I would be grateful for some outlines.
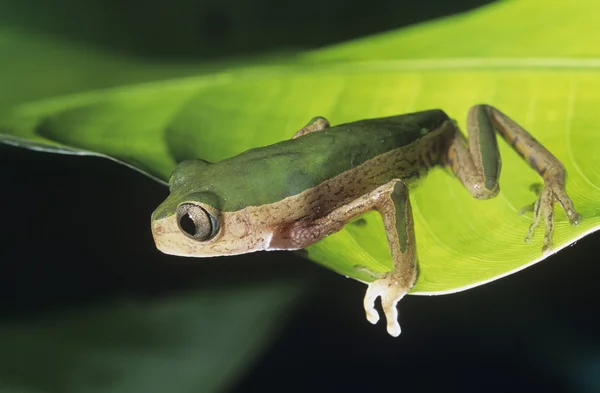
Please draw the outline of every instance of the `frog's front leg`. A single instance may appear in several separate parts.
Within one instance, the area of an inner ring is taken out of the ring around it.
[[[543,215],[545,226],[545,236],[542,252],[546,252],[552,249],[553,245],[552,241],[554,229],[554,203],[559,202],[572,225],[578,224],[582,216],[576,211],[571,200],[565,190],[565,169],[561,162],[546,149],[531,135],[514,121],[497,109],[488,105],[475,105],[469,111],[467,121],[468,143],[457,128],[443,161],[452,171],[475,198],[484,199],[496,196],[499,191],[498,180],[500,172],[501,162],[495,135],[496,130],[511,146],[544,180],[544,185],[533,208],[534,212],[533,221],[527,233],[525,240],[529,242]]]
[[[292,139],[296,139],[304,135],[314,132],[321,131],[330,127],[330,123],[325,117],[318,116],[311,119],[308,124],[296,132],[292,138]]]
[[[379,320],[379,316],[374,307],[374,303],[377,297],[381,297],[382,308],[387,320],[387,332],[393,336],[398,336],[401,330],[397,319],[398,315],[396,305],[415,283],[417,276],[417,257],[413,221],[407,186],[400,180],[392,180],[371,192],[336,209],[324,216],[319,218],[298,222],[274,235],[272,242],[275,247],[288,248],[304,248],[342,229],[344,225],[361,214],[373,210],[378,211],[382,217],[393,262],[393,270],[382,277],[369,284],[364,300],[365,309],[368,320],[374,324]]]

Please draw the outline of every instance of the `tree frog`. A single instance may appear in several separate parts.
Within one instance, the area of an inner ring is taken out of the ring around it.
[[[498,193],[501,162],[495,133],[500,134],[510,145],[545,181],[533,208],[533,220],[526,235],[526,241],[530,240],[543,218],[545,226],[543,253],[551,249],[554,229],[554,202],[561,204],[572,226],[582,220],[565,190],[565,167],[531,135],[514,121],[493,106],[481,104],[473,106],[467,113],[467,138],[463,135],[455,122],[439,109],[374,119],[369,119],[333,126],[324,117],[315,117],[289,140],[250,150],[216,163],[209,163],[199,159],[184,161],[177,166],[169,179],[170,195],[152,214],[151,227],[156,246],[164,253],[183,256],[206,257],[241,254],[262,250],[292,250],[304,248],[343,228],[345,224],[368,211],[375,210],[381,214],[393,262],[393,270],[369,283],[364,300],[367,320],[374,324],[380,319],[373,303],[379,296],[387,322],[387,331],[392,337],[401,334],[396,304],[416,282],[418,275],[417,247],[408,189],[433,166],[445,167],[458,178],[473,197],[480,199],[494,198]]]

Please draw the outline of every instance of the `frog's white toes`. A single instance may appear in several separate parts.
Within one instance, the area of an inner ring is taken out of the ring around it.
[[[374,307],[376,298],[381,297],[382,308],[386,318],[387,324],[387,330],[389,334],[395,337],[399,336],[402,331],[398,322],[398,316],[397,305],[398,301],[406,295],[407,289],[402,287],[394,280],[390,277],[386,278],[377,280],[369,284],[364,300],[364,304],[367,320],[373,324],[377,323],[379,319],[379,315]]]
[[[379,315],[375,307],[375,300],[383,294],[382,288],[374,283],[369,283],[364,299],[364,307],[366,314],[366,318],[370,323],[375,324],[379,321]]]
[[[390,335],[396,337],[400,335],[401,329],[398,321],[398,317],[397,304],[399,300],[403,298],[407,292],[405,289],[400,288],[396,286],[390,286],[384,295],[382,295],[382,307],[384,312],[386,316],[387,324],[387,330]]]
[[[387,330],[390,335],[394,337],[398,337],[401,333],[401,329],[398,320],[398,312],[396,306],[398,301],[395,301],[384,307],[384,311],[386,315],[387,323]]]

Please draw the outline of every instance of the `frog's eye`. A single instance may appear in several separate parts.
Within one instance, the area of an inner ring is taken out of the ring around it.
[[[217,234],[219,227],[217,218],[212,215],[205,209],[193,203],[184,203],[177,208],[177,222],[180,230],[193,240],[204,241],[209,240]]]

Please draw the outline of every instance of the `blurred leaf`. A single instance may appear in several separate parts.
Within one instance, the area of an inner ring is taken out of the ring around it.
[[[528,129],[565,164],[569,172],[568,191],[585,219],[581,226],[570,228],[561,210],[557,211],[555,243],[560,249],[600,226],[600,179],[596,130],[600,124],[594,113],[600,96],[599,60],[565,59],[495,58],[490,48],[505,48],[504,41],[510,39],[515,54],[526,53],[531,41],[524,36],[519,42],[501,35],[473,41],[472,47],[482,47],[489,57],[464,61],[442,57],[421,62],[377,61],[381,55],[400,51],[395,42],[400,42],[405,52],[453,34],[455,48],[470,40],[474,32],[487,27],[492,31],[510,15],[517,32],[538,19],[536,47],[545,47],[544,37],[552,37],[553,48],[563,48],[553,33],[557,24],[549,23],[562,14],[541,6],[535,15],[522,16],[522,2],[506,2],[460,18],[429,24],[428,29],[407,30],[373,39],[374,45],[389,45],[389,51],[379,48],[368,63],[343,60],[348,55],[336,54],[336,48],[315,53],[313,61],[298,66],[258,67],[199,77],[121,88],[22,105],[7,113],[0,125],[5,142],[23,145],[33,143],[59,147],[67,146],[112,157],[136,166],[161,179],[166,179],[176,163],[191,156],[217,161],[251,148],[284,140],[314,115],[324,115],[335,123],[441,107],[462,124],[468,107],[481,101],[496,105]],[[522,243],[531,217],[519,217],[518,210],[535,199],[528,186],[541,180],[505,144],[501,144],[503,167],[500,197],[490,201],[472,200],[456,180],[440,171],[433,171],[412,196],[422,275],[412,293],[443,293],[468,288],[516,271],[541,260],[541,235],[536,236],[533,246]],[[379,272],[391,269],[391,261],[378,215],[369,213],[366,226],[353,225],[309,248],[309,257],[345,275],[368,282],[370,278],[352,267],[358,264]],[[595,21],[589,18],[566,21],[560,17],[561,27],[587,32]],[[600,51],[593,38],[577,41],[582,54],[589,56]],[[580,3],[568,3],[562,12],[585,13]],[[367,39],[356,44],[356,58],[370,46]],[[320,63],[319,53],[333,53],[329,58],[342,59],[332,63]],[[442,53],[454,53],[449,42]],[[353,44],[340,46],[350,53]]]
[[[81,45],[61,41],[51,37],[28,33],[4,27],[0,29],[0,52],[2,59],[0,66],[0,108],[36,99],[65,94],[69,94],[91,89],[110,87],[127,83],[136,83],[168,77],[189,75],[193,72],[198,72],[198,68],[191,65],[149,63],[136,58],[104,52]]]
[[[421,24],[401,30],[366,38],[308,53],[304,58],[314,61],[346,61],[350,60],[373,61],[403,59],[435,59],[439,65],[441,59],[466,58],[476,58],[481,63],[485,63],[486,58],[509,58],[508,67],[523,64],[517,58],[553,58],[568,57],[598,59],[599,50],[597,43],[600,39],[600,31],[597,27],[599,11],[599,7],[595,2],[587,0],[571,1],[556,1],[551,3],[541,0],[529,0],[519,1],[504,1],[463,14]],[[384,63],[389,67],[395,63]]]
[[[0,356],[0,391],[21,392],[216,392],[232,386],[246,369],[249,360],[257,355],[277,332],[284,321],[284,315],[299,293],[300,287],[289,283],[261,283],[261,286],[252,285],[203,290],[160,299],[132,300],[93,306],[85,310],[66,312],[61,315],[44,316],[0,326],[0,347],[4,356]]]
[[[0,108],[49,97],[123,85],[204,74],[217,71],[227,67],[232,68],[259,62],[263,64],[267,61],[282,61],[292,55],[283,53],[274,53],[260,58],[254,57],[246,57],[242,59],[233,58],[219,61],[190,61],[149,59],[122,53],[119,54],[78,43],[63,41],[49,35],[41,35],[0,26]]]

